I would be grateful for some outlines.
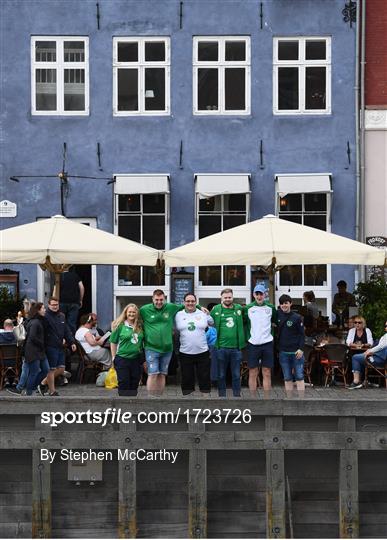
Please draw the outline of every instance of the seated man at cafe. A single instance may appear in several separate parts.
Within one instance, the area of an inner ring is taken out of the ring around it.
[[[95,323],[91,314],[82,316],[80,321],[81,325],[78,329],[75,335],[75,339],[79,342],[89,357],[91,359],[103,365],[105,370],[111,368],[112,362],[111,353],[109,349],[103,347],[104,341],[101,336],[93,335],[92,329]]]
[[[0,330],[0,344],[8,344],[6,345],[15,344],[16,342],[16,338],[14,334],[14,328],[13,321],[10,319],[5,319],[3,325],[3,330]]]
[[[343,321],[349,318],[349,307],[356,307],[356,302],[355,298],[353,294],[347,291],[347,284],[344,280],[340,280],[337,284],[338,292],[334,295],[332,307],[332,311],[336,316],[335,322],[343,324]]]

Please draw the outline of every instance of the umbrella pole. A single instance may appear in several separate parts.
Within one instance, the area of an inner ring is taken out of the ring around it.
[[[276,264],[276,260],[274,256],[272,259],[272,263],[267,269],[267,270],[269,277],[269,297],[270,301],[274,306],[275,302],[275,282]]]
[[[60,299],[60,274],[59,272],[55,272],[55,291],[56,297],[59,302]]]

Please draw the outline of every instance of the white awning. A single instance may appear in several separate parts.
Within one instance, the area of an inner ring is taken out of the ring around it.
[[[195,174],[196,183],[195,190],[199,195],[200,198],[207,198],[223,194],[229,194],[250,193],[250,182],[249,184],[250,174]]]
[[[304,174],[294,175],[288,174],[290,175],[276,175],[275,179],[278,183],[277,189],[277,193],[282,197],[288,194],[297,193],[331,193],[331,176],[328,174]]]
[[[115,194],[140,194],[163,193],[170,193],[169,184],[169,175],[165,174],[154,174],[150,175],[132,174],[125,175],[121,174],[115,175]]]

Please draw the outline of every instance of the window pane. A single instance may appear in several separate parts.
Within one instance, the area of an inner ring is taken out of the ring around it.
[[[295,223],[302,224],[302,216],[300,215],[286,215],[280,214],[279,217],[280,219],[288,221]]]
[[[232,69],[228,68],[229,69],[225,69],[225,110],[244,110],[246,106],[245,103],[245,68]]]
[[[64,62],[85,62],[85,45],[83,41],[64,41]]]
[[[198,110],[218,110],[218,69],[198,69]]]
[[[146,42],[145,45],[145,61],[165,61],[165,43],[163,42]]]
[[[226,41],[225,48],[225,61],[244,61],[246,58],[246,43],[243,41]]]
[[[163,216],[143,215],[143,244],[151,247],[157,249],[165,249],[165,217]]]
[[[305,211],[326,211],[327,205],[327,198],[326,194],[316,193],[311,194],[305,194],[304,199]]]
[[[146,68],[145,71],[145,110],[165,110],[165,68]]]
[[[56,41],[35,41],[35,60],[38,62],[56,62]]]
[[[246,212],[246,194],[232,194],[223,196],[224,204],[224,210],[232,212]]]
[[[118,62],[138,62],[138,43],[136,42],[124,43],[126,42],[119,42],[117,46],[118,50]]]
[[[217,233],[221,231],[221,216],[201,215],[199,218],[199,238],[203,238],[210,235]]]
[[[118,200],[118,210],[121,211],[140,211],[140,195],[136,195],[131,194],[127,195],[119,195]]]
[[[222,203],[221,197],[223,196],[219,195],[218,196],[202,199],[199,198],[199,211],[204,212],[212,212],[214,211],[219,212],[222,210],[221,201]]]
[[[165,214],[165,194],[143,194],[143,213],[160,213]]]
[[[302,265],[290,265],[288,266],[284,266],[280,271],[280,285],[297,286],[302,285]]]
[[[289,212],[290,211],[294,212],[295,211],[302,211],[302,195],[300,194],[289,194],[279,199],[281,200],[280,201],[280,210],[281,212],[285,211]]]
[[[306,47],[305,56],[306,60],[326,60],[326,40],[318,41],[310,41],[306,40]]]
[[[84,84],[85,73],[84,69],[64,69],[64,110],[81,111],[85,109],[85,82]]]
[[[232,215],[225,215],[223,219],[223,230],[226,230],[246,223],[246,219],[245,215],[242,215],[234,214]]]
[[[198,43],[198,61],[218,61],[218,42],[208,42],[202,41]]]
[[[298,72],[298,68],[294,67],[280,67],[278,70],[278,106],[279,110],[297,110],[299,106],[299,95]]]
[[[118,69],[117,79],[118,89],[118,111],[134,111],[138,110],[138,69]]]
[[[199,282],[204,286],[217,285],[221,285],[221,266],[209,266],[207,267],[199,267]]]
[[[141,285],[141,266],[118,266],[118,285],[123,286],[137,286]]]
[[[165,269],[164,265],[160,268],[144,266],[142,267],[143,271],[143,285],[154,286],[165,286]]]
[[[57,108],[57,98],[56,75],[56,69],[36,69],[36,110],[45,111],[55,111]]]
[[[306,67],[306,82],[305,97],[306,109],[326,109],[326,67]]]
[[[278,42],[278,60],[298,60],[299,56],[299,41],[288,41],[282,40]]]
[[[323,286],[327,284],[327,265],[304,265],[304,284],[314,286]]]
[[[224,285],[229,286],[238,285],[245,286],[246,282],[246,266],[224,266]]]
[[[120,236],[136,242],[141,242],[141,216],[118,216],[118,235]]]
[[[305,215],[304,218],[304,225],[325,231],[326,231],[326,215]]]

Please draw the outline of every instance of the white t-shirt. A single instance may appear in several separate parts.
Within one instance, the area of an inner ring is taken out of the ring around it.
[[[248,316],[250,320],[251,328],[250,333],[250,337],[248,340],[251,344],[258,345],[264,344],[273,341],[273,336],[271,332],[272,308],[271,306],[265,304],[261,305],[256,304],[248,309]]]
[[[213,325],[213,320],[211,316],[206,314],[197,308],[194,313],[189,313],[184,310],[177,313],[175,317],[175,325],[180,334],[180,352],[187,354],[199,354],[209,350],[206,338],[205,331],[209,324]]]
[[[98,345],[92,347],[86,340],[85,336],[87,333],[91,333],[90,329],[88,329],[84,327],[81,327],[76,331],[75,338],[82,346],[87,354],[89,354],[102,348]]]

